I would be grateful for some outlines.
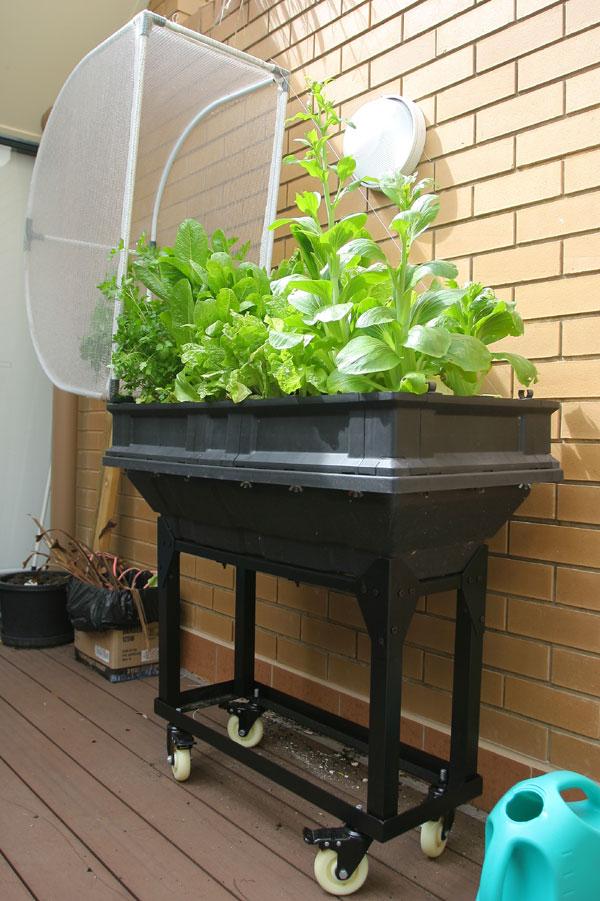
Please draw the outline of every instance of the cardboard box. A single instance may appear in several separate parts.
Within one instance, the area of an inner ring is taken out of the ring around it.
[[[75,655],[77,659],[91,666],[111,682],[115,682],[158,674],[158,623],[148,623],[148,643],[142,630],[138,628],[126,630],[112,630],[100,632],[75,631]]]

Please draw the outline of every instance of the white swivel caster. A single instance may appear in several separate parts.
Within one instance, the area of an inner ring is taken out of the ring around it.
[[[448,833],[444,834],[444,818],[438,820],[424,822],[421,827],[420,842],[422,851],[429,858],[434,859],[440,856],[444,851],[446,847],[448,838]]]
[[[175,748],[170,757],[171,768],[175,780],[179,782],[184,782],[188,780],[191,772],[191,751],[187,748]]]
[[[350,895],[359,890],[365,882],[368,874],[368,857],[364,855],[353,873],[345,880],[339,878],[336,874],[338,855],[334,850],[319,850],[315,858],[314,871],[317,882],[323,890],[333,895],[340,896]]]
[[[234,714],[229,717],[227,725],[227,731],[231,740],[242,746],[249,748],[257,746],[262,740],[264,733],[263,721],[261,717],[255,720],[252,726],[245,735],[240,734],[239,727],[239,717]]]

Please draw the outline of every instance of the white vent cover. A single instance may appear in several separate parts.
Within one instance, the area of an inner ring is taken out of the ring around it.
[[[405,174],[412,174],[419,163],[425,142],[425,123],[423,115],[418,106],[406,97],[388,95],[369,102],[360,107],[351,117],[345,131],[343,146],[344,154],[353,157],[356,161],[355,177],[361,181],[366,178],[379,178],[391,171],[399,170]]]
[[[210,233],[217,228],[251,243],[250,259],[270,267],[273,234],[266,227],[275,216],[287,93],[287,72],[145,11],[101,44],[80,62],[61,90],[46,127],[36,160],[29,199],[26,238],[26,293],[31,335],[41,364],[51,381],[64,390],[92,397],[108,397],[112,338],[117,313],[95,287],[109,274],[126,272],[128,250],[142,232],[164,244],[173,241],[178,223],[187,217],[198,218]],[[122,241],[124,250],[111,258],[110,249]]]

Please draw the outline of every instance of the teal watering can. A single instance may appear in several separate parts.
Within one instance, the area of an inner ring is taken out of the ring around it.
[[[487,820],[485,839],[485,857],[477,901],[600,901],[600,786],[588,778],[574,772],[558,771],[518,783],[509,790],[493,809]],[[566,800],[561,794],[575,789],[585,796],[582,800]]]

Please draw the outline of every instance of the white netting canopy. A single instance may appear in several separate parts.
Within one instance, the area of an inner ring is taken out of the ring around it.
[[[127,252],[143,231],[161,245],[173,242],[178,223],[188,217],[198,218],[209,232],[219,229],[250,243],[249,259],[269,267],[273,238],[267,227],[275,216],[287,87],[285,71],[220,44],[146,11],[140,14],[83,59],[66,81],[49,118],[36,160],[29,199],[26,241],[26,291],[31,334],[41,363],[49,378],[62,389],[93,397],[107,397],[110,379],[110,361],[115,309],[96,288],[109,275],[126,271]],[[121,242],[125,250],[111,256],[110,250]]]

